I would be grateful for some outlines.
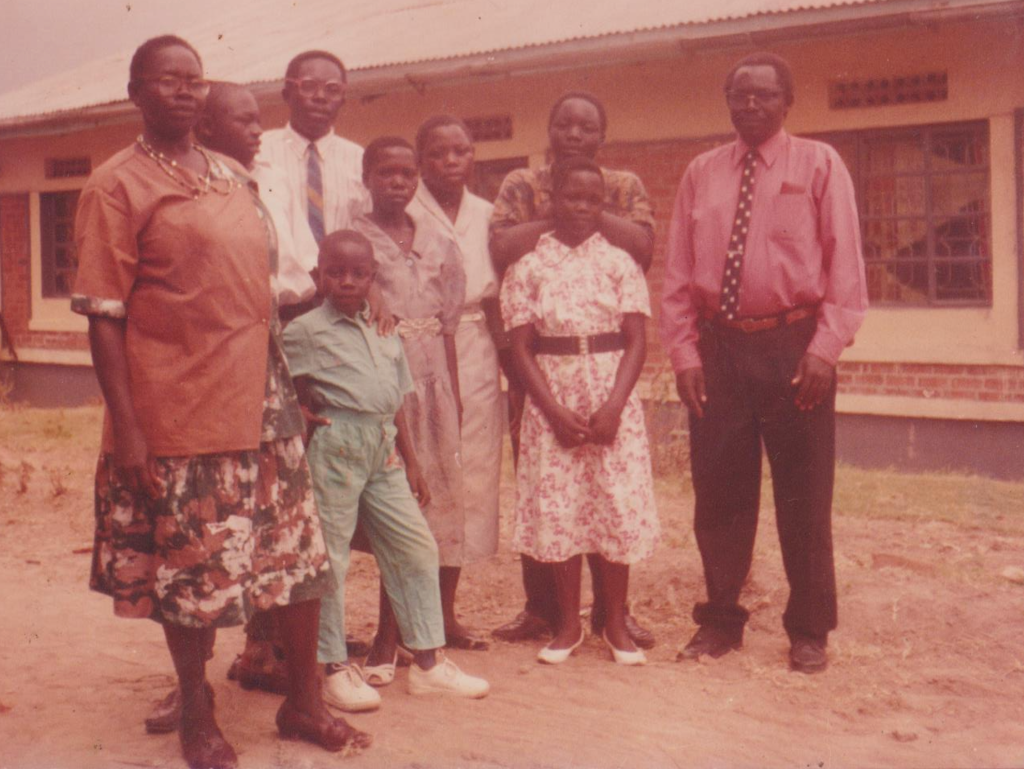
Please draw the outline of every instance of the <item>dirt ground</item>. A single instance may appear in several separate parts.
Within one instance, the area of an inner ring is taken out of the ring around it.
[[[489,653],[454,652],[459,665],[492,681],[492,695],[478,702],[414,698],[405,692],[404,671],[384,693],[383,709],[349,719],[376,739],[362,755],[339,757],[305,744],[279,741],[273,723],[278,697],[242,690],[224,675],[243,642],[240,628],[221,632],[211,672],[221,724],[245,768],[408,767],[415,769],[537,767],[1024,767],[1024,584],[1024,490],[1024,485],[953,476],[912,476],[840,468],[834,523],[841,624],[830,640],[831,665],[825,673],[810,677],[788,671],[780,616],[787,594],[767,495],[753,573],[743,599],[753,613],[742,651],[708,663],[676,663],[674,654],[695,629],[688,613],[704,589],[690,525],[693,493],[684,474],[658,480],[658,498],[665,534],[656,556],[633,571],[634,612],[659,635],[646,668],[615,667],[600,641],[591,637],[566,665],[546,668],[533,661],[538,644],[493,644]],[[86,590],[91,544],[91,476],[99,430],[99,408],[62,411],[0,410],[0,583],[3,593],[0,633],[0,769],[183,767],[176,735],[147,736],[141,718],[172,683],[171,666],[157,624],[114,619],[109,600]],[[463,620],[475,628],[490,629],[518,612],[522,598],[515,555],[505,550],[488,562],[465,569],[460,603]],[[357,555],[348,586],[353,613],[350,629],[366,639],[372,634],[377,599],[373,561]],[[508,472],[501,490],[506,513],[514,494]]]

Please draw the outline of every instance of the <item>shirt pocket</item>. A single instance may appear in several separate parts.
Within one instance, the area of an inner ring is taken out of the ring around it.
[[[817,236],[817,211],[812,196],[805,192],[787,192],[776,195],[772,202],[769,238],[779,243],[794,242],[806,243],[814,241]]]

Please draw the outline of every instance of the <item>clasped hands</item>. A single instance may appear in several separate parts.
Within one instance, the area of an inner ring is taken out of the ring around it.
[[[558,442],[564,448],[571,449],[590,443],[601,445],[609,445],[613,443],[620,425],[622,408],[606,402],[587,418],[564,406],[558,404],[546,416]]]

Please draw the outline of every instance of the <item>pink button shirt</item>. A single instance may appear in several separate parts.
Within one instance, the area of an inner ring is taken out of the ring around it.
[[[856,204],[851,178],[838,153],[826,143],[791,136],[782,130],[759,147],[751,215],[742,266],[738,317],[756,317],[776,314],[803,305],[819,305],[817,330],[807,350],[835,366],[843,349],[850,344],[866,313],[868,300]],[[699,317],[704,308],[717,309],[726,257],[737,206],[744,156],[749,148],[740,139],[698,156],[687,169],[678,188],[670,225],[660,328],[664,346],[676,372],[701,365],[697,347]]]

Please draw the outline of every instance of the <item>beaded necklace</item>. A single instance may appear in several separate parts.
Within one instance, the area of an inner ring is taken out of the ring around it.
[[[191,183],[189,177],[177,161],[167,157],[164,153],[153,148],[145,139],[141,133],[136,140],[141,149],[154,161],[166,175],[183,188],[195,199],[210,191],[225,195],[229,194],[233,188],[242,185],[230,179],[215,159],[199,144],[192,145],[207,161],[207,173],[198,177],[199,185]]]

